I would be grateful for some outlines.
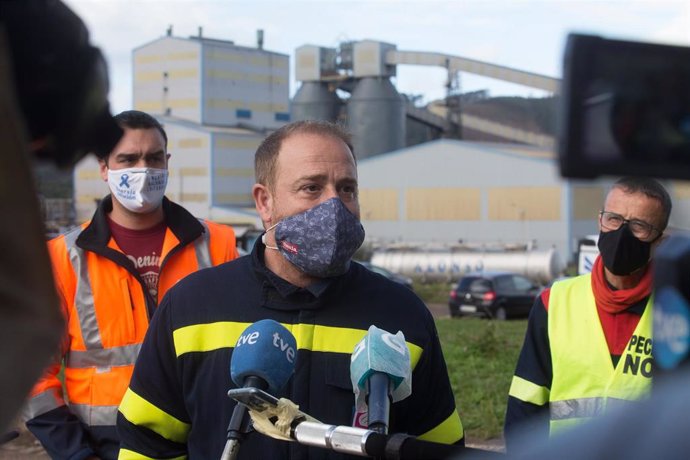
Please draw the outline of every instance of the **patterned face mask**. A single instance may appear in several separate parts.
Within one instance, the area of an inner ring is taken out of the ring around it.
[[[283,219],[268,229],[267,232],[275,228],[276,246],[267,246],[265,240],[265,232],[261,241],[270,249],[279,250],[283,257],[308,275],[320,278],[338,276],[346,273],[349,268],[351,258],[364,241],[365,232],[363,227],[355,215],[351,213],[339,198],[332,198],[306,211]]]

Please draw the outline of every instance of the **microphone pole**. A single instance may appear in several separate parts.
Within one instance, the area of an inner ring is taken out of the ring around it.
[[[297,346],[295,338],[289,330],[274,320],[265,319],[256,322],[247,327],[238,338],[232,353],[230,365],[230,376],[232,381],[240,390],[277,392],[284,387],[294,371]],[[237,403],[234,408],[228,425],[226,442],[220,460],[235,460],[238,456],[240,444],[251,430],[249,417],[245,405]]]
[[[388,426],[390,411],[392,384],[388,375],[382,372],[372,372],[367,383],[368,387],[368,394],[367,398],[368,406],[368,428],[373,431],[384,435],[388,433]]]
[[[505,454],[472,448],[468,448],[462,445],[450,445],[420,440],[413,436],[401,433],[386,435],[362,428],[329,425],[321,423],[305,421],[297,421],[293,426],[291,437],[301,444],[322,448],[352,455],[385,459],[406,460],[421,460],[462,459],[466,455],[472,455],[471,459],[480,460],[505,458]]]
[[[410,356],[403,333],[392,334],[384,330],[372,325],[361,341],[356,345],[351,357],[350,375],[355,395],[355,405],[358,412],[366,411],[367,417],[367,427],[373,431],[384,435],[388,433],[390,410],[391,404],[407,397],[411,392],[411,373]]]
[[[401,460],[422,460],[459,459],[471,454],[473,459],[492,459],[505,458],[504,454],[458,445],[450,445],[421,440],[413,436],[401,433],[389,434],[382,434],[369,429],[347,426],[330,425],[315,421],[309,421],[309,415],[302,412],[290,421],[282,420],[289,423],[290,429],[289,437],[303,445],[322,448],[345,454],[366,457]],[[239,388],[228,391],[228,396],[252,410],[252,414],[258,416],[269,408],[277,408],[281,402],[267,392],[251,388]],[[273,433],[258,430],[264,435],[275,438]]]
[[[227,430],[227,440],[221,456],[221,460],[236,460],[239,452],[240,443],[242,442],[249,431],[249,420],[247,407],[243,404],[237,403],[233,411]],[[248,376],[245,381],[244,388],[253,387],[265,391],[268,387],[268,383],[262,378],[255,376]]]

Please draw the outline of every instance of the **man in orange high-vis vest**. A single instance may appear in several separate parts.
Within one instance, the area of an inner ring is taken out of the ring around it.
[[[114,117],[124,131],[124,136],[107,158],[99,160],[101,177],[107,182],[112,193],[104,198],[90,221],[50,241],[49,248],[56,284],[67,326],[60,355],[32,391],[24,411],[27,427],[38,438],[52,458],[76,459],[89,458],[116,459],[120,443],[115,428],[117,409],[129,383],[134,364],[151,318],[164,295],[175,283],[192,272],[237,258],[235,235],[230,227],[195,218],[188,211],[164,197],[168,171],[167,136],[161,125],[150,115],[137,111],[126,111]],[[64,364],[64,396],[58,374]]]

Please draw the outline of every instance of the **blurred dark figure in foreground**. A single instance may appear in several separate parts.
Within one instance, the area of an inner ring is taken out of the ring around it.
[[[107,100],[108,83],[105,63],[99,50],[89,45],[87,31],[82,21],[62,3],[56,0],[12,0],[0,2],[0,213],[5,223],[0,226],[0,355],[0,368],[5,372],[0,382],[0,433],[4,432],[8,424],[18,412],[32,386],[59,347],[63,323],[53,283],[34,180],[31,170],[33,161],[48,161],[62,167],[70,167],[90,151],[102,155],[111,150],[121,136],[121,130],[112,119]]]

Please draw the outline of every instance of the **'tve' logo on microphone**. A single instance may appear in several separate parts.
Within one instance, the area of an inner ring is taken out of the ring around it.
[[[248,326],[241,334],[231,355],[230,368],[231,379],[239,387],[244,386],[247,379],[251,377],[257,377],[267,381],[269,393],[278,392],[286,383],[294,371],[297,346],[296,340],[288,329],[273,319],[263,319]]]
[[[272,342],[273,346],[284,352],[289,363],[294,363],[296,351],[290,344],[290,341],[283,340],[283,339],[277,331],[272,334]],[[261,335],[260,331],[255,330],[248,333],[240,335],[235,347],[238,348],[244,345],[256,345],[260,339]]]
[[[236,344],[236,348],[237,348],[245,344],[253,345],[256,344],[260,336],[260,331],[253,331],[248,334],[241,334]]]
[[[287,342],[283,340],[278,332],[273,333],[273,346],[278,347],[281,351],[285,352],[288,362],[294,363],[295,353],[295,348],[291,347],[289,341]]]

